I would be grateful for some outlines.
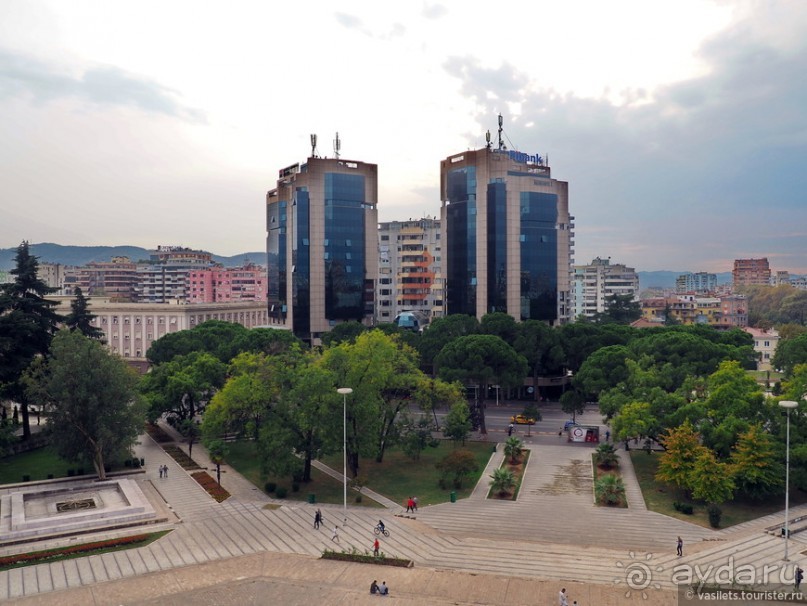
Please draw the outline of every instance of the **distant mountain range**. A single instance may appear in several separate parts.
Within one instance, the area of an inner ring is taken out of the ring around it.
[[[56,263],[72,266],[81,266],[93,261],[102,262],[108,262],[113,256],[127,256],[134,262],[150,259],[150,249],[132,246],[68,246],[50,243],[39,244],[30,244],[29,249],[32,255],[38,257],[40,263]],[[225,266],[234,267],[241,266],[247,261],[266,266],[266,251],[261,251],[244,253],[229,257],[216,255],[212,256],[213,260]],[[13,269],[15,265],[14,259],[17,248],[0,249],[0,271]]]

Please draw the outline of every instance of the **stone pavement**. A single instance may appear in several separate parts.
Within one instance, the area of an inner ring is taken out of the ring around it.
[[[530,585],[537,594],[552,599],[559,583],[598,591],[579,604],[623,604],[627,571],[645,565],[651,577],[647,593],[664,601],[673,587],[673,567],[694,564],[719,566],[730,560],[757,566],[781,561],[782,540],[763,531],[783,519],[780,513],[718,532],[649,512],[634,499],[630,509],[617,510],[593,506],[590,485],[591,449],[550,440],[534,445],[518,502],[487,501],[486,474],[469,499],[432,506],[422,503],[416,519],[390,516],[386,520],[391,536],[382,540],[383,553],[415,560],[414,571],[316,560],[325,548],[370,551],[379,510],[349,507],[344,527],[342,507],[272,500],[227,467],[221,482],[233,496],[219,505],[150,438],[144,435],[137,454],[146,460],[146,472],[141,481],[150,483],[180,521],[155,527],[174,529],[168,535],[146,547],[0,572],[0,601],[31,596],[29,603],[70,603],[67,596],[82,595],[82,604],[141,603],[179,592],[219,595],[214,578],[249,602],[251,593],[267,589],[310,597],[297,603],[320,603],[319,594],[336,603],[360,603],[371,574],[395,580],[396,599],[418,603],[536,603],[509,584],[546,582],[546,586]],[[807,546],[797,534],[790,542],[794,563]],[[326,521],[320,530],[313,530],[313,511],[321,507]],[[685,557],[676,559],[674,549],[677,534],[685,539]],[[210,463],[201,445],[194,445],[193,458],[202,465]],[[330,529],[337,519],[342,527],[338,547],[331,539]],[[169,465],[169,477],[160,479],[156,469],[163,464]],[[622,470],[627,484],[636,480],[627,464]],[[166,603],[189,604],[192,598],[178,597]],[[255,568],[242,567],[236,562],[264,562]],[[120,591],[121,598],[108,601],[106,592]],[[793,517],[807,513],[805,506],[792,509]],[[16,549],[23,552],[45,547],[27,545]],[[501,456],[501,446],[490,464],[491,470]],[[131,533],[116,531],[101,536]],[[230,571],[224,577],[213,571]]]

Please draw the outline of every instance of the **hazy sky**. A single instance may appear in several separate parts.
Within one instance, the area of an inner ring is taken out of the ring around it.
[[[576,216],[576,263],[601,256],[642,269],[729,271],[734,257],[769,257],[773,269],[807,272],[807,1],[578,0],[488,3],[365,0],[286,2],[1,0],[0,13],[0,247],[14,247],[21,241],[92,245],[184,245],[225,255],[265,249],[265,192],[275,184],[278,169],[310,156],[309,133],[319,134],[318,154],[332,157],[334,133],[339,132],[344,158],[379,164],[379,213],[381,221],[439,215],[439,161],[453,153],[483,147],[487,128],[495,135],[498,112],[503,114],[508,148],[548,155],[554,178],[569,181],[571,213]]]

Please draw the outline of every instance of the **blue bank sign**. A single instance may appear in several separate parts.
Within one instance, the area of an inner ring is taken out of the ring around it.
[[[532,155],[514,150],[493,150],[499,153],[507,153],[512,161],[520,163],[543,165],[545,160],[539,155]]]

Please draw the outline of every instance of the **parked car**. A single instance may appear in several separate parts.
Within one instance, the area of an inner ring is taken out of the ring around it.
[[[529,418],[522,414],[518,414],[510,417],[511,423],[520,424],[525,424],[532,425],[537,421],[533,418]]]
[[[576,422],[572,420],[567,420],[564,424],[564,426],[563,431],[567,431],[572,427],[577,426]]]

